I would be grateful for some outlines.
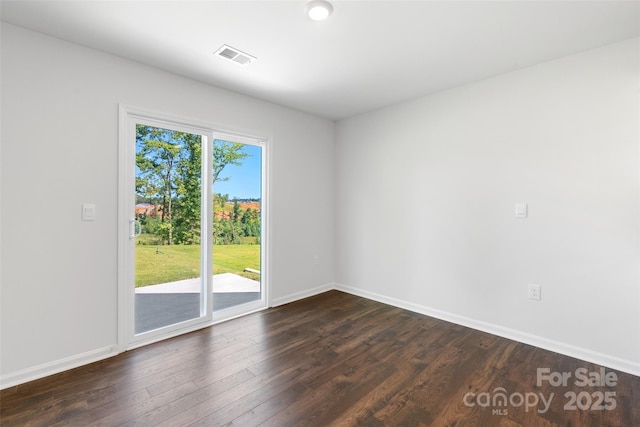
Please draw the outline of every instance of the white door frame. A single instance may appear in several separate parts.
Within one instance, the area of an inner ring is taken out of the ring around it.
[[[119,109],[119,161],[118,186],[118,350],[123,351],[169,338],[268,307],[268,277],[267,250],[268,246],[267,197],[267,147],[268,139],[251,136],[243,132],[227,131],[218,126],[146,109],[120,104]],[[135,197],[132,190],[135,184],[135,129],[137,123],[163,128],[167,128],[203,136],[202,156],[203,160],[202,180],[203,196],[207,202],[202,205],[201,217],[202,243],[203,253],[201,257],[201,275],[206,298],[201,298],[201,317],[164,328],[136,335],[134,331],[134,307],[135,289],[132,282],[135,269],[134,261],[135,241],[129,238],[131,216],[135,209]],[[212,314],[212,249],[211,238],[213,229],[212,158],[214,138],[262,146],[261,255],[261,300]]]

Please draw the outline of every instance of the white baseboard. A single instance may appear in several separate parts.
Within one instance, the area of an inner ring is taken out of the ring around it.
[[[114,356],[118,354],[117,347],[114,345],[94,350],[62,359],[42,364],[6,375],[0,378],[0,389],[4,389],[65,371]]]
[[[358,296],[467,327],[569,356],[604,366],[634,375],[640,376],[640,363],[578,347],[493,324],[476,320],[448,312],[409,302],[338,283],[328,283],[317,287],[271,300],[271,306],[275,307],[316,295],[335,289]],[[0,390],[78,367],[114,356],[118,354],[117,346],[113,345],[33,367],[0,377]]]
[[[271,307],[275,307],[299,300],[326,292],[330,290],[336,289],[336,283],[328,283],[323,285],[310,289],[284,296],[284,297],[275,298],[271,300]]]
[[[614,356],[597,352],[587,349],[570,345],[520,331],[489,323],[476,320],[444,311],[382,295],[357,288],[335,283],[335,289],[348,293],[432,317],[516,341],[586,361],[594,363],[634,375],[640,376],[640,362],[622,359]]]
[[[11,387],[68,370],[114,356],[119,353],[117,344],[62,359],[46,363],[8,374],[0,377],[0,390]],[[319,294],[334,289],[335,283],[328,283],[317,287],[271,300],[271,306],[273,307],[281,305]],[[126,350],[130,350],[136,347],[131,347]]]

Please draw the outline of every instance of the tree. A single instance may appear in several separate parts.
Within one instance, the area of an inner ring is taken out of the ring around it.
[[[241,218],[241,223],[243,224],[245,236],[252,237],[260,237],[260,214],[259,210],[254,210],[248,207],[244,212]]]
[[[173,137],[174,131],[146,126],[136,125],[136,141],[137,145],[136,164],[139,170],[140,187],[160,189],[163,202],[162,217],[162,222],[168,224],[162,228],[167,232],[168,245],[172,245],[172,204],[174,187],[173,176],[175,172],[176,160],[182,149]]]
[[[160,224],[155,224],[154,232],[160,235],[167,244],[199,244],[201,231],[202,149],[202,139],[200,135],[141,125],[136,127],[136,188],[137,200],[161,203],[155,210],[161,212]],[[227,165],[240,165],[249,154],[245,152],[243,144],[218,140],[214,142],[212,182],[227,181],[230,177],[222,177],[221,173]],[[237,230],[242,230],[233,224],[227,224],[219,228],[230,236],[228,241],[237,242]],[[224,210],[224,206],[228,200],[228,195],[215,195],[214,206],[219,202]],[[235,223],[239,221],[241,207],[237,206],[233,214]]]
[[[239,221],[241,210],[238,201],[234,201],[233,213],[227,217],[224,211],[224,207],[228,201],[228,195],[214,194],[214,244],[237,244],[241,243],[241,234],[243,234],[243,228]],[[221,177],[221,173],[227,165],[233,165],[240,166],[243,160],[250,155],[244,151],[244,144],[218,140],[214,140],[213,164],[213,180],[215,189],[215,182],[227,181],[231,177]],[[217,202],[220,203],[220,208],[215,214]]]
[[[176,242],[183,244],[200,244],[201,222],[201,169],[202,153],[201,136],[193,134],[176,132],[174,137],[179,139],[182,146],[182,154],[179,160],[177,169],[178,173],[176,194],[177,196],[175,208],[177,215],[174,222]]]
[[[214,211],[217,207],[221,210],[223,210],[225,206],[229,199],[229,195],[227,194],[214,193]]]
[[[239,200],[234,200],[232,212],[232,220],[235,222],[239,221],[241,212],[241,207],[238,201]]]
[[[233,165],[240,166],[245,158],[249,156],[249,154],[245,152],[243,144],[219,140],[214,141],[213,163],[213,182],[226,181],[231,177],[220,178],[220,174],[227,165]]]

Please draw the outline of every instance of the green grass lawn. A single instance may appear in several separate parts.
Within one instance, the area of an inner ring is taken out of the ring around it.
[[[198,277],[200,276],[200,245],[176,245],[166,246],[136,245],[136,287],[151,285]],[[214,245],[213,250],[213,266],[214,274],[226,273],[230,272],[259,281],[259,275],[251,273],[246,273],[242,270],[247,267],[260,270],[260,245]]]

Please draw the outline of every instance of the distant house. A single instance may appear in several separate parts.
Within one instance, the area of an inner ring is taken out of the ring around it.
[[[138,216],[151,216],[155,214],[156,209],[155,205],[147,203],[143,203],[139,204],[135,204],[135,215]]]

